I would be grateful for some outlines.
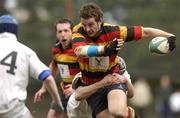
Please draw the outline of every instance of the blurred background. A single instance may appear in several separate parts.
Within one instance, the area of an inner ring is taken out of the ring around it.
[[[33,0],[0,0],[0,15],[5,14],[11,14],[17,18],[19,22],[19,30],[18,40],[35,50],[42,61],[48,65],[51,59],[51,48],[56,40],[54,29],[54,22],[58,19],[64,17],[71,18],[76,25],[79,21],[78,11],[83,3],[93,2],[99,5],[102,9],[104,13],[104,21],[114,24],[124,25],[126,26],[141,25],[147,27],[152,27],[161,29],[176,35],[177,39],[177,46],[175,51],[169,55],[161,56],[153,55],[149,52],[148,47],[149,40],[147,39],[137,42],[126,43],[123,50],[119,52],[119,55],[125,59],[133,83],[135,87],[135,97],[129,101],[129,104],[138,110],[141,115],[145,118],[180,118],[180,109],[177,105],[180,100],[179,94],[180,82],[180,64],[178,60],[180,59],[180,43],[179,39],[180,35],[180,0],[102,0]],[[27,105],[33,113],[35,118],[45,118],[50,103],[49,95],[46,96],[43,102],[35,104],[33,102],[33,97],[36,91],[41,87],[41,83],[31,78],[28,88],[28,94]],[[57,77],[57,83],[59,81]]]

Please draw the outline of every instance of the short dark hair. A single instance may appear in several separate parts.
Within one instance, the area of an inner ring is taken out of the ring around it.
[[[57,30],[56,26],[58,25],[56,24],[63,23],[69,23],[70,25],[71,30],[73,30],[74,25],[72,21],[67,18],[62,18],[58,20],[57,20],[54,25],[55,29],[55,32]]]
[[[80,18],[87,19],[91,18],[95,18],[96,21],[101,21],[103,17],[103,13],[99,6],[98,6],[94,3],[88,3],[84,5],[83,5],[80,10]]]

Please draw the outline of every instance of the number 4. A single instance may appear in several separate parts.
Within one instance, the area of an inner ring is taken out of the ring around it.
[[[17,52],[13,51],[6,56],[0,61],[0,64],[7,66],[11,67],[10,68],[10,69],[5,72],[12,74],[13,75],[15,75],[14,69],[18,68],[16,66]],[[9,58],[12,60],[9,62],[7,62],[8,57]]]

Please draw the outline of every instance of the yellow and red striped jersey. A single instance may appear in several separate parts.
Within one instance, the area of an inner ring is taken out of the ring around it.
[[[60,43],[56,43],[56,44],[52,49],[53,57],[54,61],[56,64],[60,73],[60,77],[62,78],[63,83],[68,84],[70,84],[72,81],[75,75],[79,72],[80,72],[79,65],[77,57],[74,52],[72,48],[71,42],[65,50],[63,49],[61,44]]]
[[[126,42],[134,40],[140,40],[143,34],[143,28],[140,26],[136,26],[130,27],[114,25],[109,24],[105,23],[102,23],[102,24],[99,37],[89,37],[87,33],[84,30],[81,24],[76,25],[73,30],[74,31],[73,36],[73,42],[72,46],[74,50],[79,46],[91,45],[102,46],[108,45],[115,39],[124,39],[125,43]],[[79,57],[80,68],[82,73],[82,81],[86,84],[92,84],[102,79],[105,75],[115,72],[119,71],[118,68],[117,63],[115,60],[117,53],[113,53],[111,56],[107,56],[89,57]]]

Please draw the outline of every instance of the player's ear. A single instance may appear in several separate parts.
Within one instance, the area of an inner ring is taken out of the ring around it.
[[[99,22],[102,22],[104,20],[101,18],[100,17]]]
[[[94,20],[97,22],[102,22],[104,20],[101,18],[99,18]]]

